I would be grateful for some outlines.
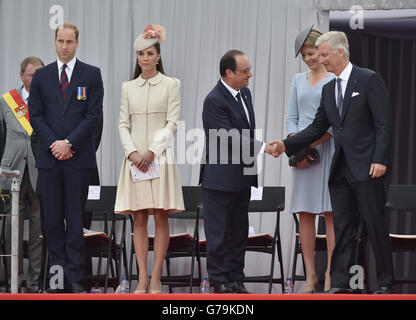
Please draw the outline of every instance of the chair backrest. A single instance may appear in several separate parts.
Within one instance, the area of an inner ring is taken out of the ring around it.
[[[388,192],[388,199],[386,205],[389,209],[396,210],[407,211],[411,211],[416,210],[416,185],[390,185]]]
[[[285,207],[285,187],[280,186],[276,187],[263,187],[263,191],[262,200],[254,200],[250,201],[249,206],[249,212],[274,212],[283,211]]]
[[[86,211],[93,211],[93,220],[100,220],[100,217],[105,220],[105,216],[114,214],[114,209],[115,201],[117,190],[117,186],[100,186],[100,199],[96,200],[90,200],[92,199],[87,200],[86,207]],[[115,220],[121,220],[125,218],[123,215],[115,215]]]
[[[202,209],[203,204],[202,188],[199,186],[183,186],[182,188],[185,210],[184,212],[169,214],[169,218],[188,219],[196,219],[196,213],[198,209]],[[203,218],[202,210],[200,210],[199,219]]]

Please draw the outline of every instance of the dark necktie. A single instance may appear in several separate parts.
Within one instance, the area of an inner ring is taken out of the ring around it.
[[[69,84],[69,83],[66,71],[64,70],[68,67],[67,66],[65,63],[62,67],[62,71],[61,73],[60,80],[61,94],[62,100],[66,100],[65,99],[67,95],[67,94],[66,90]]]
[[[251,125],[250,121],[247,117],[248,116],[245,109],[244,105],[243,105],[240,92],[239,91],[235,97],[237,98],[237,100],[243,111],[246,116],[246,117],[251,127]]]
[[[343,101],[343,97],[341,85],[341,79],[339,78],[337,78],[337,107],[340,115],[341,117],[342,111]]]

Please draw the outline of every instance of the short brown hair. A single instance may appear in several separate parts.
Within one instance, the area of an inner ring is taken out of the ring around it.
[[[26,69],[29,64],[38,65],[44,66],[44,64],[42,60],[40,58],[32,56],[33,57],[28,57],[23,60],[20,65],[20,70],[22,74],[24,73]]]
[[[226,75],[226,70],[229,69],[234,72],[236,69],[237,62],[236,61],[236,56],[246,55],[241,51],[239,50],[228,50],[221,59],[220,62],[220,73],[221,77]]]
[[[68,29],[73,29],[74,31],[76,40],[78,40],[79,32],[78,28],[74,24],[67,22],[66,22],[59,25],[58,26],[55,31],[55,39],[57,38],[57,34],[59,30]]]

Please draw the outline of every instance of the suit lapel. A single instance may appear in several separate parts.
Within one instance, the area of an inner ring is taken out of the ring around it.
[[[254,110],[252,105],[251,100],[249,102],[248,96],[241,90],[242,99],[243,99],[248,111],[250,123],[251,128],[255,129],[255,121]]]
[[[341,119],[341,121],[343,121],[348,110],[352,94],[354,91],[356,84],[358,83],[357,70],[355,66],[353,66],[347,85],[344,97],[343,104]]]
[[[336,79],[334,79],[329,82],[328,91],[329,89],[329,96],[330,104],[332,107],[332,111],[336,116],[337,121],[340,121],[340,117],[338,109],[336,104],[335,93],[335,87]]]
[[[60,87],[59,78],[59,74],[57,62],[56,62],[52,65],[51,72],[51,79],[54,79],[53,84],[54,84],[56,88],[55,92],[57,93],[57,101],[59,101],[62,110],[64,109],[64,105],[62,100]]]

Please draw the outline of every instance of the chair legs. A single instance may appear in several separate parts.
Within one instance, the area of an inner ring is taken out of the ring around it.
[[[6,247],[5,230],[5,226],[6,224],[5,219],[3,216],[1,220],[2,221],[2,225],[0,238],[1,248],[1,254],[6,254]],[[7,291],[9,290],[8,271],[8,267],[7,258],[3,256],[1,258],[4,269],[4,279],[3,283],[5,286]]]

